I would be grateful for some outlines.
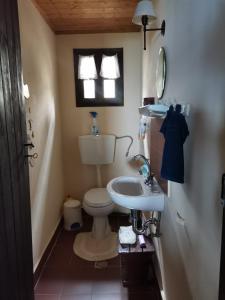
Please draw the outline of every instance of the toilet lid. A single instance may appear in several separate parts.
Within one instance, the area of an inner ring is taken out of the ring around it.
[[[104,188],[96,188],[88,191],[84,196],[84,201],[85,201],[87,205],[94,207],[102,207],[107,206],[112,204],[112,201],[106,189]]]

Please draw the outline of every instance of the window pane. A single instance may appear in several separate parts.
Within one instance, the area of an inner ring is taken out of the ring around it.
[[[115,98],[115,80],[104,80],[104,98]]]
[[[83,80],[84,94],[84,98],[87,99],[94,99],[95,97],[95,81],[93,80]]]

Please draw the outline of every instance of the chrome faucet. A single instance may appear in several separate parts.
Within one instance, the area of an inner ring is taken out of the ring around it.
[[[150,185],[154,184],[153,183],[153,178],[151,170],[151,166],[149,161],[145,156],[141,154],[138,154],[134,156],[133,159],[137,161],[137,160],[142,159],[147,168],[147,175],[145,176],[146,180],[145,179],[145,184]],[[142,167],[141,169],[140,167],[139,172],[142,175],[144,175],[142,171]]]

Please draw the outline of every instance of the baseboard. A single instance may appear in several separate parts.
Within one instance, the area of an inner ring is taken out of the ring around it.
[[[55,230],[52,235],[52,236],[49,241],[49,242],[46,247],[41,256],[41,258],[37,264],[36,264],[33,276],[34,286],[36,285],[40,276],[40,274],[44,266],[45,265],[50,254],[60,233],[63,227],[63,219],[61,218],[58,223]]]

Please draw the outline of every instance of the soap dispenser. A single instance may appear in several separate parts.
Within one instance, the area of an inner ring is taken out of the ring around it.
[[[97,120],[96,120],[98,113],[93,111],[91,113],[90,111],[91,118],[92,116],[92,121],[91,134],[94,135],[99,135],[100,133],[99,129],[97,125]]]

